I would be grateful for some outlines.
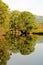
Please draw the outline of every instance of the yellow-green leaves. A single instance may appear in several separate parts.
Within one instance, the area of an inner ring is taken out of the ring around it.
[[[9,26],[10,17],[10,13],[9,9],[7,5],[1,1],[0,2],[0,29],[4,31],[5,33],[5,29],[7,31],[9,29],[7,29]]]

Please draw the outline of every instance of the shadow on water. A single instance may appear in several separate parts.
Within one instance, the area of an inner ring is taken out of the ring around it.
[[[8,34],[8,33],[5,35],[3,35],[4,39],[5,40],[1,39],[0,40],[0,65],[6,65],[8,59],[9,60],[10,59],[10,55],[12,55],[12,53],[19,53],[23,55],[28,55],[32,53],[33,52],[34,52],[37,39],[38,39],[38,35],[43,35],[43,33],[37,33],[27,34],[23,32],[24,33],[20,35],[12,34]]]

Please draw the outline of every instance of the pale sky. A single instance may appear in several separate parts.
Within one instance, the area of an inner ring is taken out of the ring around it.
[[[43,16],[43,0],[2,0],[9,5],[10,10],[15,10],[24,11],[28,11],[36,15],[38,15]]]

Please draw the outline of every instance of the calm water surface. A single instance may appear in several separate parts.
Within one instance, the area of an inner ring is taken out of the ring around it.
[[[12,55],[11,55],[9,60],[7,61],[7,65],[43,65],[43,38],[39,38],[37,42],[36,41],[37,44],[35,46],[35,51],[28,55],[23,55],[19,53],[15,54],[17,53],[12,53]]]

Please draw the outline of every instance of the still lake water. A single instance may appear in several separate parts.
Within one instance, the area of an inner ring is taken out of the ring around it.
[[[11,55],[9,60],[7,61],[7,65],[43,65],[43,38],[40,37],[37,41],[36,43],[37,43],[35,46],[35,51],[28,55],[23,55],[19,53],[15,54],[17,53],[12,53],[12,55]]]

